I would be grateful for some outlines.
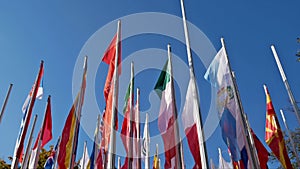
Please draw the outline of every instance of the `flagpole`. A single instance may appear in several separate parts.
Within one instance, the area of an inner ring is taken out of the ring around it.
[[[172,67],[172,62],[171,45],[169,44],[167,45],[168,51],[168,58],[170,65],[170,78],[171,78],[170,82],[172,87],[171,87],[173,99],[174,101],[172,102],[174,107],[174,111],[175,121],[174,120],[175,125],[174,130],[175,136],[176,152],[177,152],[176,155],[177,166],[182,166],[181,159],[181,154],[179,133],[179,129],[177,121],[178,116],[177,111],[175,95],[174,86],[173,76]]]
[[[84,148],[82,160],[83,160],[82,163],[82,164],[81,168],[84,169],[86,168],[84,168],[85,164],[85,157],[86,151],[87,141],[85,141],[84,144]]]
[[[24,143],[27,131],[30,121],[32,113],[33,108],[35,103],[36,97],[41,79],[43,74],[43,69],[44,69],[43,65],[44,61],[41,61],[40,65],[40,69],[38,75],[36,79],[32,96],[29,106],[29,107],[26,113],[27,113],[26,118],[25,116],[25,121],[24,128],[21,133],[21,137],[19,142],[15,143],[19,145],[15,145],[18,146],[14,155],[11,167],[11,169],[17,169],[18,167],[19,158],[20,158],[22,152],[21,152],[24,146]]]
[[[295,144],[290,131],[286,122],[286,121],[283,110],[281,109],[280,108],[280,112],[285,126],[288,132],[288,135],[292,146],[293,152],[296,158],[298,168],[299,166],[300,168],[300,162],[298,154],[296,150]]]
[[[115,131],[116,121],[115,119],[117,115],[117,103],[119,79],[118,68],[119,49],[120,34],[121,22],[122,21],[118,20],[117,30],[116,47],[115,65],[114,74],[113,85],[114,89],[113,89],[112,108],[112,112],[111,123],[109,124],[113,124],[110,127],[111,133],[110,137],[109,152],[107,168],[114,168],[115,166],[115,159],[116,141],[116,135]]]
[[[100,114],[98,114],[97,119],[96,132],[94,140],[95,148],[93,156],[94,156],[94,161],[90,162],[93,163],[94,168],[96,166],[96,162],[99,152],[98,148],[98,144],[101,144],[97,142],[101,141],[99,139],[99,134],[100,122],[101,118]]]
[[[86,83],[86,82],[87,62],[88,58],[86,55],[84,58],[83,71],[82,80],[80,89],[79,94],[79,98],[77,101],[75,112],[74,111],[76,118],[75,128],[74,132],[75,132],[72,139],[72,145],[70,163],[70,168],[74,168],[75,159],[76,159],[77,146],[78,142],[79,126],[81,119],[82,103],[83,105],[85,91]]]
[[[22,163],[21,168],[22,169],[24,168],[25,169],[27,168],[29,157],[31,149],[32,141],[33,137],[33,133],[35,128],[37,117],[39,115],[35,115],[34,118],[33,124],[31,130],[28,143],[27,142],[27,147],[25,153],[24,159]]]
[[[240,112],[240,114],[242,121],[242,125],[245,133],[246,139],[246,143],[247,141],[246,147],[249,149],[252,163],[255,166],[252,166],[253,168],[260,169],[260,167],[258,157],[255,150],[255,152],[254,153],[255,147],[254,142],[250,131],[250,127],[246,119],[244,111],[242,105],[239,93],[237,86],[235,77],[233,73],[227,53],[225,43],[224,38],[221,38],[222,47],[223,47],[225,52],[225,56],[228,62],[228,66],[230,74],[230,76],[233,82],[234,87],[234,91],[236,95]]]
[[[140,90],[141,89],[137,88],[137,105],[135,115],[136,113],[137,133],[137,145],[138,143],[137,150],[137,156],[138,164],[138,168],[141,168],[141,148],[140,139],[141,141],[140,136]]]
[[[190,73],[191,78],[193,78],[195,83],[196,95],[197,102],[199,106],[199,113],[196,114],[197,118],[196,120],[197,122],[196,126],[197,126],[198,135],[199,147],[200,151],[201,163],[202,168],[208,168],[208,164],[207,153],[206,145],[204,141],[205,136],[204,133],[202,123],[202,119],[200,107],[200,99],[198,93],[198,88],[196,84],[196,82],[193,64],[192,55],[190,45],[189,35],[188,30],[186,18],[185,13],[184,0],[180,0],[181,4],[182,17],[183,21],[184,31],[185,36],[186,48],[188,58],[188,62]]]
[[[146,131],[147,135],[145,136],[146,140],[145,143],[142,143],[146,145],[143,147],[147,148],[144,150],[146,151],[145,154],[145,169],[150,169],[150,165],[149,158],[150,155],[149,148],[150,147],[148,139],[149,139],[149,135],[148,120],[148,113],[146,113],[146,116],[145,125],[147,125]],[[145,132],[144,133],[145,135]]]
[[[118,167],[116,168],[121,169],[121,161],[119,156],[118,159]]]
[[[296,116],[299,124],[300,124],[300,117],[298,105],[297,105],[292,92],[290,88],[289,84],[287,80],[287,78],[285,74],[280,61],[274,46],[275,45],[271,45],[271,49],[274,57],[276,61],[277,65],[281,75],[283,82],[288,93],[289,98],[291,102]]]
[[[53,163],[54,167],[53,165],[53,169],[56,169],[57,167],[56,168],[57,164],[57,160],[59,152],[60,148],[59,150],[61,140],[61,136],[59,136],[58,141],[57,149],[55,153],[55,157]]]
[[[42,126],[40,130],[41,131],[40,136],[38,139],[38,144],[36,156],[34,158],[34,168],[36,168],[39,160],[39,156],[42,143],[42,140],[44,136],[44,133],[45,121],[48,109],[48,105],[49,105],[51,101],[50,102],[51,96],[49,95],[47,100],[47,104],[43,120]]]
[[[129,150],[128,155],[129,153],[128,162],[128,168],[131,169],[133,168],[133,139],[134,141],[133,134],[133,103],[133,92],[134,70],[134,64],[135,63],[131,62],[131,78],[130,87],[130,91],[129,98],[130,96],[129,114],[129,134],[130,138],[128,139],[129,143]]]
[[[10,95],[12,87],[13,87],[13,84],[10,84],[6,97],[3,105],[2,108],[0,116],[0,123],[1,125],[2,118],[4,114],[5,109]]]

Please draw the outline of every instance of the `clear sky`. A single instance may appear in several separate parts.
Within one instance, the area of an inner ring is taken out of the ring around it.
[[[0,144],[0,158],[7,160],[7,156],[12,156],[22,117],[21,108],[32,86],[39,68],[40,60],[44,60],[45,64],[44,83],[44,99],[36,102],[33,113],[39,115],[37,125],[41,125],[48,94],[52,96],[53,138],[46,148],[56,143],[58,137],[61,133],[75,94],[77,93],[82,71],[83,56],[89,55],[88,80],[88,88],[82,115],[82,127],[80,131],[77,159],[82,156],[83,142],[87,139],[89,152],[92,148],[92,142],[90,138],[94,132],[97,114],[103,111],[105,106],[103,94],[103,88],[107,72],[107,65],[100,62],[104,52],[116,31],[117,20],[122,19],[122,58],[124,62],[120,79],[119,104],[119,109],[123,108],[123,100],[130,76],[129,62],[134,61],[136,74],[135,86],[141,88],[141,120],[144,121],[145,113],[150,113],[151,156],[154,152],[155,143],[160,143],[160,153],[163,149],[162,139],[157,128],[157,117],[159,109],[159,99],[155,94],[153,89],[163,65],[167,58],[166,51],[168,42],[172,45],[174,74],[176,83],[176,101],[180,121],[188,80],[187,59],[179,0],[151,1],[92,1],[88,2],[78,1],[44,1],[16,2],[4,1],[0,2],[0,102],[3,102],[10,82],[14,84],[10,98],[0,128],[1,139]],[[236,76],[244,110],[248,116],[251,127],[264,144],[266,102],[263,88],[263,84],[267,84],[277,115],[282,107],[286,114],[286,118],[291,128],[299,127],[295,115],[286,109],[290,106],[288,97],[270,48],[271,44],[275,45],[285,72],[296,100],[300,101],[300,93],[298,88],[300,84],[299,75],[300,63],[296,61],[295,54],[300,47],[296,40],[300,35],[299,11],[300,1],[283,2],[278,0],[272,1],[201,1],[191,0],[185,2],[186,14],[189,25],[195,70],[200,96],[200,101],[203,123],[210,113],[211,90],[210,85],[203,77],[209,63],[221,46],[220,38],[224,36],[230,62]],[[221,133],[217,121],[208,121],[206,125],[213,129],[206,139],[208,158],[212,158],[215,164],[218,165],[218,146],[222,149],[224,157],[228,160],[227,149],[221,137]],[[185,138],[184,140],[184,154],[187,167],[191,168],[194,164]],[[119,140],[117,148],[119,155],[124,155],[123,145]],[[119,127],[123,120],[121,111],[119,117]],[[164,163],[163,153],[161,154],[162,166]],[[279,116],[280,125],[284,128],[282,121]],[[185,133],[181,128],[182,138]]]

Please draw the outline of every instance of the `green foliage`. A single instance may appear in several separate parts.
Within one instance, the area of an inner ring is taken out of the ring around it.
[[[293,150],[291,142],[287,134],[288,133],[284,133],[285,139],[285,143],[287,148],[288,154],[289,156],[294,169],[296,169],[297,164],[296,157],[293,152]],[[300,128],[296,128],[295,131],[291,131],[292,138],[295,144],[296,150],[296,151],[298,154],[298,156],[300,156],[299,151],[300,153]],[[283,168],[279,162],[278,160],[272,152],[270,158],[269,156],[269,161],[273,164],[278,164],[278,165],[277,169],[283,169]]]
[[[10,169],[10,165],[6,164],[6,162],[2,159],[0,159],[0,169]]]

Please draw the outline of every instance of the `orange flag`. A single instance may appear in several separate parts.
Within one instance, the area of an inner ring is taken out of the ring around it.
[[[101,144],[101,145],[104,149],[106,153],[107,151],[110,138],[111,128],[110,128],[112,124],[111,123],[112,114],[113,110],[112,111],[113,90],[114,87],[112,83],[113,81],[113,77],[115,69],[115,66],[116,48],[118,44],[118,72],[120,75],[121,71],[121,44],[120,40],[117,44],[117,33],[112,40],[109,46],[103,56],[102,61],[108,64],[109,64],[109,68],[104,88],[104,95],[106,103],[106,106],[105,111],[103,117],[104,124],[103,129],[103,138]],[[116,124],[115,128],[117,131],[118,127],[118,120],[116,115],[115,120],[116,120],[115,124]]]
[[[285,169],[291,169],[292,167],[290,160],[288,156],[283,136],[274,108],[267,88],[264,84],[264,87],[266,95],[267,106],[266,119],[266,131],[265,140],[268,145],[280,162]]]

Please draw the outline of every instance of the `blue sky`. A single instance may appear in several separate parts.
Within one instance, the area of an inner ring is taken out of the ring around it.
[[[103,88],[107,72],[107,65],[100,63],[104,51],[110,42],[116,30],[116,20],[122,17],[122,35],[124,39],[122,43],[122,57],[124,61],[120,84],[120,91],[119,106],[123,107],[123,100],[129,79],[129,62],[134,61],[138,73],[135,80],[136,87],[141,88],[141,118],[147,111],[152,119],[150,126],[150,136],[156,136],[154,140],[161,141],[157,127],[157,122],[156,118],[159,110],[158,98],[152,91],[159,75],[159,68],[161,69],[167,58],[165,50],[168,42],[172,45],[174,73],[176,82],[176,100],[180,116],[184,100],[188,78],[186,71],[187,59],[185,45],[179,39],[183,39],[183,27],[181,22],[176,22],[181,18],[180,1],[169,0],[163,1],[154,0],[150,2],[142,1],[110,1],[104,2],[96,1],[86,2],[80,1],[66,2],[57,1],[45,2],[36,1],[15,3],[6,1],[0,3],[0,49],[1,53],[0,62],[0,102],[3,102],[10,82],[14,85],[0,128],[1,135],[5,135],[0,141],[0,158],[6,159],[12,155],[22,116],[21,108],[34,81],[39,67],[40,60],[45,60],[44,89],[44,100],[36,102],[33,113],[40,115],[36,126],[40,126],[45,108],[47,95],[52,95],[53,139],[46,147],[55,144],[58,137],[61,133],[66,118],[73,101],[74,94],[78,91],[78,80],[81,70],[83,55],[89,55],[89,67],[98,66],[94,71],[88,70],[88,82],[95,87],[89,89],[95,96],[98,109],[90,110],[85,105],[82,116],[84,126],[80,131],[79,145],[77,158],[81,157],[84,139],[88,141],[89,152],[92,147],[92,141],[88,138],[89,133],[93,133],[96,122],[94,114],[104,109]],[[201,111],[203,119],[207,117],[210,104],[210,84],[202,78],[206,70],[206,64],[199,59],[210,60],[214,57],[215,51],[210,47],[214,47],[217,51],[221,46],[220,38],[224,37],[232,68],[235,72],[244,110],[248,116],[250,124],[260,139],[264,141],[266,104],[263,84],[267,84],[278,116],[280,108],[285,108],[289,106],[288,96],[278,70],[270,48],[271,43],[275,45],[287,77],[296,100],[300,100],[300,93],[298,89],[300,82],[298,74],[300,63],[296,61],[295,53],[300,47],[295,41],[299,34],[299,1],[284,2],[278,1],[253,1],[249,2],[233,1],[200,1],[192,0],[185,2],[187,20],[203,33],[200,40],[198,31],[190,32],[193,53],[195,70],[200,96]],[[218,161],[218,154],[217,147],[221,147],[226,158],[226,147],[221,139],[220,130],[218,127],[207,140],[208,157],[213,159],[216,165]],[[188,168],[192,166],[193,161],[185,139],[184,141],[184,154]],[[298,124],[294,114],[286,110],[286,118],[291,128],[296,128]],[[152,16],[165,16],[172,18],[166,23],[163,18]],[[95,98],[88,97],[84,100],[88,103]],[[119,113],[119,127],[123,118]],[[138,35],[134,30],[142,30]],[[150,146],[155,147],[153,140]],[[281,127],[284,127],[280,118]],[[164,146],[160,145],[161,151]],[[125,150],[119,149],[120,153]]]

